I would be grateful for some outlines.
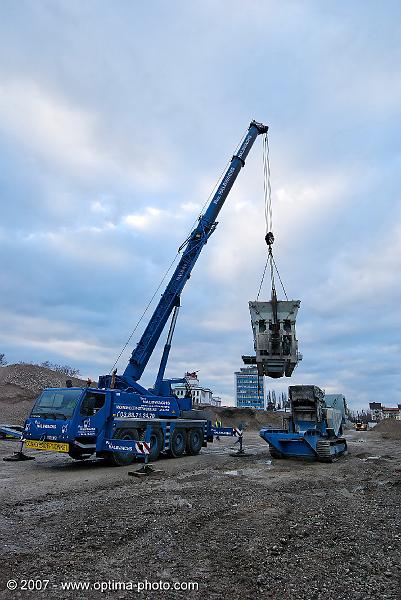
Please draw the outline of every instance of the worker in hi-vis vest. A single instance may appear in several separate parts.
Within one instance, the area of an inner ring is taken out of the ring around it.
[[[222,427],[222,423],[221,421],[216,419],[215,424],[215,428],[218,429]],[[216,440],[220,441],[220,439],[219,435],[216,435]]]

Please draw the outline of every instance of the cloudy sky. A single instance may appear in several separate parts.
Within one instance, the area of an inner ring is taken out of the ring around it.
[[[304,359],[290,380],[274,381],[275,390],[285,389],[290,383],[313,383],[331,392],[344,392],[352,408],[364,408],[372,399],[390,404],[401,402],[400,360],[401,226],[400,180],[401,96],[401,7],[398,1],[313,2],[281,1],[87,0],[2,0],[0,10],[0,179],[1,205],[0,349],[10,362],[47,360],[75,365],[86,377],[107,373],[200,210],[252,118],[269,124],[276,259],[290,297],[302,300],[297,332]],[[241,365],[241,355],[253,352],[247,301],[255,299],[265,260],[262,163],[262,143],[258,139],[219,217],[219,225],[199,260],[184,294],[168,374],[181,377],[186,370],[199,370],[200,380],[232,404],[234,373]],[[153,383],[161,348],[156,349],[142,380],[145,385]],[[131,344],[118,365],[121,373],[130,354]],[[140,338],[141,328],[137,329],[132,344]]]

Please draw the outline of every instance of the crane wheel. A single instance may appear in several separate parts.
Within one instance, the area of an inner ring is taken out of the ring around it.
[[[153,430],[150,437],[150,444],[151,446],[149,456],[149,461],[153,462],[157,460],[160,454],[163,449],[163,440],[164,442],[163,433],[159,430]]]
[[[189,430],[187,438],[186,449],[186,453],[190,455],[198,455],[203,445],[204,434],[202,429],[198,428],[194,428]]]
[[[126,466],[131,465],[135,458],[135,453],[125,452],[109,452],[106,458],[107,463],[112,466]],[[139,440],[140,436],[138,430],[134,429],[121,429],[116,431],[113,439],[126,440]]]
[[[186,448],[186,430],[178,428],[173,431],[171,436],[170,449],[169,454],[175,458],[182,456]]]

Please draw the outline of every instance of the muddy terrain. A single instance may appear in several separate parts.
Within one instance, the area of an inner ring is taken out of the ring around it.
[[[159,460],[156,465],[163,473],[142,479],[128,476],[139,464],[124,468],[106,468],[101,461],[75,462],[63,455],[36,452],[36,461],[13,463],[0,461],[1,497],[1,531],[0,598],[95,598],[153,598],[270,599],[334,600],[399,599],[401,449],[399,441],[385,438],[378,432],[348,433],[350,453],[333,464],[311,463],[270,459],[267,446],[253,431],[246,434],[249,457],[235,458],[229,455],[230,439],[214,442],[198,456]],[[199,591],[133,591],[121,589],[122,582],[172,585],[176,582],[196,582]],[[22,581],[48,580],[46,592],[20,590]],[[84,582],[90,586],[89,591],[69,591],[61,588],[71,582]],[[0,456],[7,456],[16,446],[15,442],[1,441]],[[14,592],[5,587],[10,579],[18,585]],[[110,588],[103,592],[97,591],[101,582]]]

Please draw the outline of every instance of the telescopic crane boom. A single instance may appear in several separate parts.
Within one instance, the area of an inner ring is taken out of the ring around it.
[[[252,121],[238,150],[233,156],[227,169],[205,213],[199,217],[197,225],[181,248],[185,247],[180,260],[164,292],[161,297],[143,334],[132,354],[128,364],[122,376],[116,376],[113,381],[114,387],[124,389],[131,387],[135,389],[142,388],[136,382],[140,379],[167,322],[175,307],[179,306],[181,293],[203,248],[217,225],[216,219],[241,169],[245,165],[245,161],[257,137],[261,134],[267,133],[268,127],[256,121]],[[167,361],[168,351],[164,354],[158,376],[158,385],[159,389],[155,391],[161,392],[160,385]],[[104,387],[111,387],[111,376],[104,376],[99,379],[99,386]]]

